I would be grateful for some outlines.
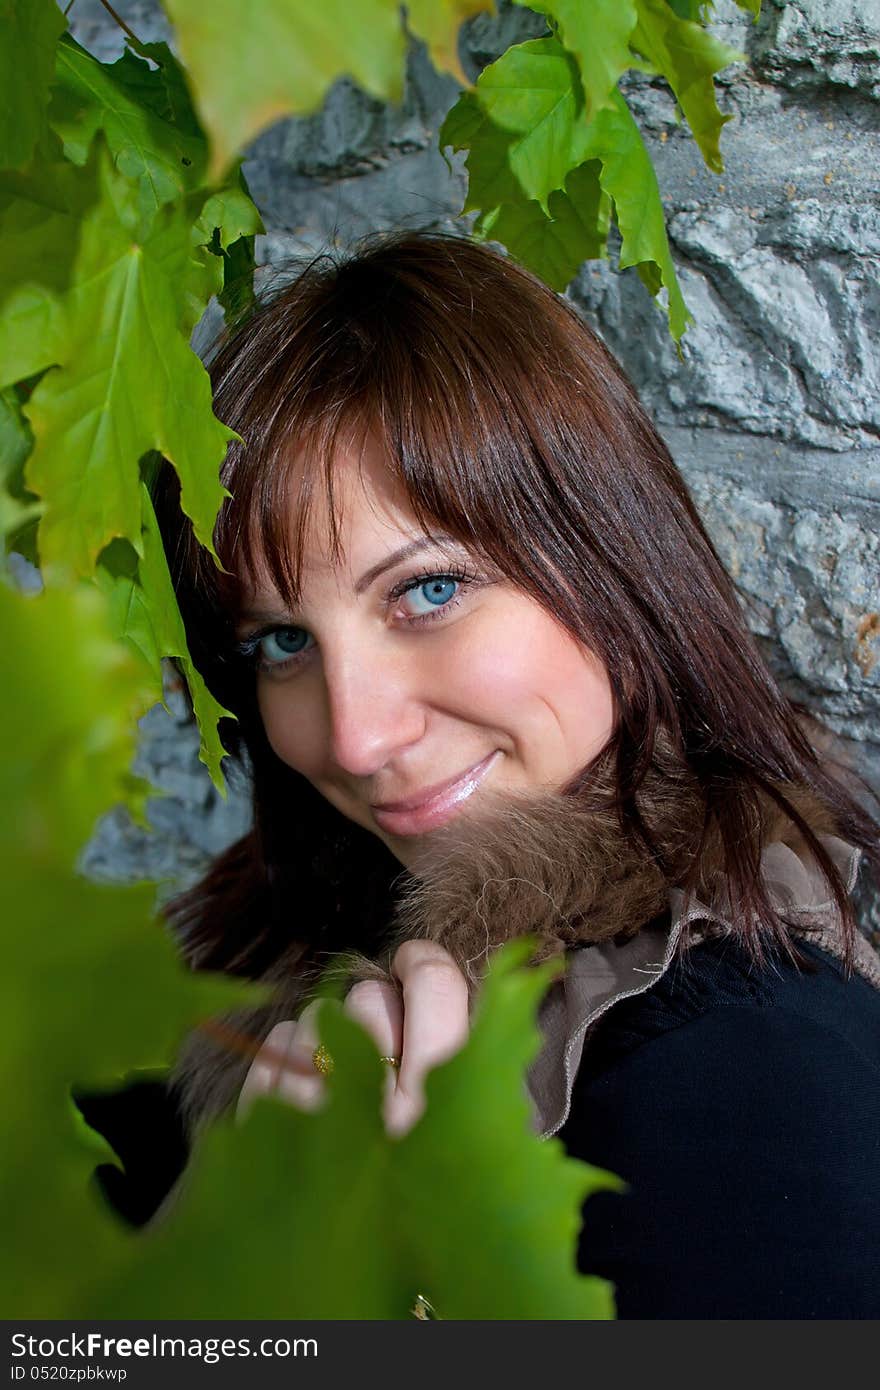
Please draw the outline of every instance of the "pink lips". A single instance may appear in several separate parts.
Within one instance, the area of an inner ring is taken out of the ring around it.
[[[500,750],[496,750],[479,763],[451,781],[402,801],[372,806],[374,819],[381,828],[391,834],[404,835],[418,834],[443,824],[454,816],[483,779],[496,758],[500,755]]]

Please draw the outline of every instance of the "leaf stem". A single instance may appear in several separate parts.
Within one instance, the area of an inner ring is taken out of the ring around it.
[[[70,11],[73,7],[75,0],[69,0],[69,2],[64,10],[64,17],[66,18]]]
[[[100,0],[100,2],[113,19],[126,34],[135,44],[140,45],[140,41],[137,36],[123,19],[118,14],[108,0]]]

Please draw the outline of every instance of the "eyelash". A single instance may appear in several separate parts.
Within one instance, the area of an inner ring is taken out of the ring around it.
[[[399,582],[385,595],[385,603],[388,607],[409,592],[433,581],[453,581],[462,586],[448,602],[437,607],[436,612],[417,615],[405,619],[407,623],[419,626],[441,620],[452,610],[458,608],[466,590],[471,589],[481,582],[481,576],[463,566],[421,573]],[[263,639],[279,631],[298,630],[296,625],[266,625],[235,644],[234,649],[238,657],[254,667],[256,671],[277,673],[298,665],[314,648],[307,648],[281,662],[268,662],[260,658],[260,644]]]

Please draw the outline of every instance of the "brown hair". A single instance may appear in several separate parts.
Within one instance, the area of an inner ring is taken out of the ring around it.
[[[248,755],[253,775],[254,827],[167,910],[194,965],[259,976],[283,958],[305,974],[347,947],[375,955],[385,941],[401,868],[380,840],[347,820],[269,749],[256,709],[254,672],[235,653],[232,627],[242,586],[263,566],[282,595],[297,604],[302,541],[315,488],[323,487],[331,504],[330,552],[340,554],[332,487],[335,445],[343,430],[375,428],[422,527],[456,535],[547,609],[605,662],[615,698],[618,724],[603,760],[619,825],[674,886],[694,889],[705,845],[720,846],[732,916],[745,947],[758,962],[770,945],[798,958],[792,929],[771,903],[758,866],[768,810],[787,816],[826,875],[841,915],[849,962],[854,924],[844,884],[816,832],[827,827],[877,859],[878,827],[812,747],[806,713],[783,696],[765,666],[743,619],[736,591],[699,519],[680,474],[617,363],[569,304],[507,258],[461,237],[410,233],[373,242],[356,254],[319,256],[236,330],[212,362],[216,414],[243,437],[230,447],[220,478],[230,491],[215,526],[215,547],[229,574],[221,574],[180,513],[175,473],[166,464],[152,488],[192,656],[215,694],[240,720],[223,728],[229,751]],[[656,775],[660,739],[686,771],[700,810],[688,855],[670,862],[638,794],[650,771]],[[309,460],[290,508],[293,455],[304,451]],[[583,768],[564,792],[586,796],[593,772]]]

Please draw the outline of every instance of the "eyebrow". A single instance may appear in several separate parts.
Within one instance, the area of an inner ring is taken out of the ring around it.
[[[382,574],[429,548],[442,544],[456,543],[454,538],[446,533],[432,536],[423,536],[408,543],[389,555],[366,571],[357,582],[355,586],[355,594],[360,597]]]
[[[367,570],[356,582],[354,592],[359,597],[384,573],[429,548],[443,544],[459,544],[454,536],[444,533],[440,533],[432,536],[424,536],[407,543],[378,562]],[[284,611],[250,608],[246,608],[239,611],[237,618],[237,622],[265,622],[280,621],[289,616]]]

